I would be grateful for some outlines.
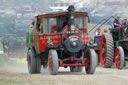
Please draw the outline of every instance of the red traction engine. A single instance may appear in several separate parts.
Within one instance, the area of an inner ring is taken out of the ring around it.
[[[30,30],[28,30],[27,35],[27,43],[28,51],[27,55],[28,67],[29,73],[40,73],[41,67],[42,64],[43,66],[43,68],[47,68],[48,69],[50,74],[55,75],[59,72],[58,71],[59,67],[63,67],[65,68],[69,67],[71,72],[82,72],[83,67],[85,67],[85,70],[87,74],[92,74],[95,72],[97,61],[97,57],[95,52],[93,48],[94,48],[94,45],[93,44],[89,44],[89,35],[87,32],[88,26],[87,28],[88,22],[88,17],[86,12],[74,12],[74,23],[70,25],[65,25],[67,26],[62,27],[62,25],[67,17],[68,16],[68,12],[63,12],[59,13],[51,13],[38,16],[35,17],[35,21],[34,28]],[[72,20],[68,20],[71,21],[72,23]],[[80,26],[78,25],[83,24]]]

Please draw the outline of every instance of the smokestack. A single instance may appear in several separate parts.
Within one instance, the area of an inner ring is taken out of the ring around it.
[[[74,23],[75,12],[74,11],[75,9],[73,5],[70,5],[67,10],[68,10],[68,17],[70,30],[74,30],[75,28],[75,21]]]

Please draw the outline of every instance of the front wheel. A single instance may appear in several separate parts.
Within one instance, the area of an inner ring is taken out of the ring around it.
[[[58,56],[56,50],[50,50],[48,56],[48,62],[49,66],[48,64],[49,68],[48,68],[51,75],[56,75],[58,72],[59,63],[58,62]]]
[[[110,33],[107,33],[103,34],[101,38],[100,49],[100,61],[102,66],[106,68],[111,68],[112,64],[113,66],[114,54],[114,45],[112,35]]]
[[[115,67],[119,69],[122,69],[124,66],[125,61],[124,57],[124,53],[123,48],[119,46],[119,47],[116,48],[115,53]]]
[[[86,56],[84,57],[88,58],[86,60],[86,65],[85,69],[87,74],[94,74],[95,72],[95,71],[97,64],[97,57],[95,52],[94,49],[88,49],[86,53]]]
[[[41,58],[42,57],[38,56],[36,58],[36,73],[40,73],[41,71]]]
[[[28,66],[28,70],[30,74],[36,73],[40,73],[41,69],[41,60],[40,56],[36,56],[36,52],[35,52],[34,48],[29,48],[27,54],[27,60]]]
[[[36,57],[35,57],[33,52],[32,49],[28,49],[27,56],[27,58],[28,70],[30,74],[36,73]]]

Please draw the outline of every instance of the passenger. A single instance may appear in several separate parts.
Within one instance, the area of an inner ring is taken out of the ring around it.
[[[117,16],[113,23],[114,27],[114,28],[119,29],[120,27],[120,21],[119,23],[120,18],[121,17]]]
[[[128,36],[128,23],[127,19],[124,19],[124,23],[123,21],[121,28],[122,27],[125,35]]]
[[[30,26],[30,28],[33,28],[34,26],[34,22],[35,24],[34,20]]]
[[[128,26],[128,24],[127,19],[124,19],[124,21],[121,26],[125,31],[125,27],[126,29]]]
[[[128,26],[127,21],[127,19],[124,19],[124,21],[121,26],[119,30],[119,39],[123,39],[124,37],[124,35]]]
[[[66,18],[65,22],[63,24],[62,28],[69,24],[68,22],[68,18]]]

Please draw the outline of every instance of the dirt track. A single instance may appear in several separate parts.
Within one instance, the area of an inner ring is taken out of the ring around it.
[[[72,73],[67,69],[60,68],[59,71],[58,75],[48,75],[47,70],[42,70],[41,74],[35,74],[31,75],[27,73],[27,67],[25,66],[23,67],[15,67],[17,68],[12,67],[8,67],[0,68],[0,85],[126,85],[128,82],[128,68],[124,68],[123,70],[118,70],[114,68],[108,69],[103,68],[99,67],[97,67],[96,72],[94,75],[87,75],[83,69],[83,72],[81,73]]]

